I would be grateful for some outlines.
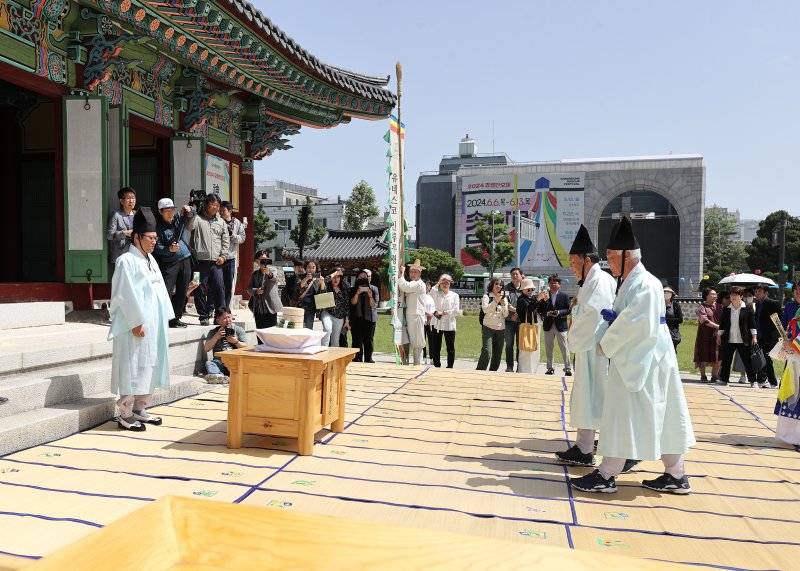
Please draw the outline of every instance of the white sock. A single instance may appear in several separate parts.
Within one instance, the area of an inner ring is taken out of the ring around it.
[[[682,454],[662,454],[661,458],[664,465],[665,472],[677,479],[681,479],[685,475],[684,458]]]
[[[585,454],[593,453],[594,449],[594,443],[596,431],[593,429],[577,429],[576,444],[581,452]]]
[[[607,480],[617,476],[621,473],[625,463],[625,458],[604,457],[601,463],[598,467],[601,475]]]

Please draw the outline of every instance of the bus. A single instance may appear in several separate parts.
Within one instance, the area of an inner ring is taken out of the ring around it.
[[[491,277],[488,271],[483,273],[466,273],[457,281],[451,286],[451,291],[453,291],[461,296],[473,297],[479,297],[484,295],[486,285]],[[533,281],[536,292],[540,291],[545,282],[544,279],[538,276],[524,276]],[[511,276],[509,272],[494,272],[493,277],[503,280],[504,284],[511,281]]]

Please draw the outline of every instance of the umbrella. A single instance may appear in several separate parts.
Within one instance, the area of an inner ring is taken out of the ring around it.
[[[719,285],[723,284],[745,286],[753,286],[761,284],[765,284],[771,286],[776,286],[776,284],[773,280],[763,276],[747,273],[742,273],[731,276],[728,276],[720,280]]]

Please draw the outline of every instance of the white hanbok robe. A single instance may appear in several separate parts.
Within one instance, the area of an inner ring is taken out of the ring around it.
[[[570,399],[570,426],[579,429],[595,429],[599,428],[603,412],[608,376],[609,359],[598,351],[598,345],[609,324],[601,316],[601,311],[612,307],[615,298],[616,282],[610,275],[602,270],[598,264],[594,264],[585,277],[583,285],[578,293],[578,302],[572,312],[572,321],[568,334],[569,347],[575,353],[574,379]]]
[[[116,260],[112,282],[111,311],[112,322],[108,338],[113,340],[111,391],[121,395],[137,395],[152,394],[156,388],[168,388],[170,382],[168,356],[168,321],[174,318],[171,302],[158,265],[151,254],[146,258],[137,248],[133,247]],[[145,337],[135,337],[130,330],[140,325],[144,328]]]
[[[628,275],[618,293],[612,309],[619,315],[603,335],[599,345],[610,361],[607,389],[597,454],[605,456],[643,460],[656,460],[663,454],[683,454],[696,443],[678,369],[677,359],[666,323],[660,322],[666,313],[662,283],[646,270],[641,261]]]

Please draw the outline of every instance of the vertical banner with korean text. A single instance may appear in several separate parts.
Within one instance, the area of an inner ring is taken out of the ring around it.
[[[393,330],[393,343],[396,349],[396,359],[398,363],[404,363],[406,359],[403,346],[409,342],[405,325],[404,304],[404,296],[398,289],[399,267],[405,264],[405,233],[406,227],[404,218],[402,189],[400,185],[401,163],[401,144],[404,152],[404,124],[400,125],[394,115],[390,117],[390,128],[385,138],[390,145],[386,155],[390,158],[387,170],[389,178],[388,183],[389,196],[387,205],[389,216],[389,254],[388,276],[390,297],[389,304],[391,311],[391,323]]]

